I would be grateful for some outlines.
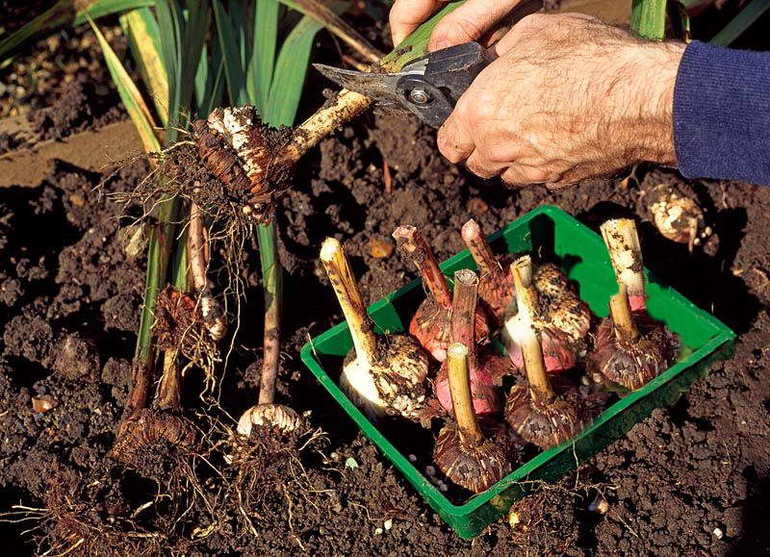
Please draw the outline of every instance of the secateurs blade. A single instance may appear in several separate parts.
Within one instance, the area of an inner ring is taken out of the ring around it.
[[[449,116],[457,101],[481,71],[498,56],[493,48],[487,49],[475,42],[469,42],[430,53],[407,64],[399,72],[389,73],[363,72],[338,68],[321,64],[314,64],[315,68],[330,80],[347,89],[367,96],[380,103],[398,104],[412,112],[427,124],[435,128],[440,127]]]

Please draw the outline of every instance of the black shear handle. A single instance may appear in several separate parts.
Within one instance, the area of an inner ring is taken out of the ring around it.
[[[403,96],[404,105],[426,123],[435,128],[440,127],[451,113],[458,99],[468,88],[481,71],[498,56],[494,48],[486,49],[476,42],[470,42],[433,52],[428,55],[409,64],[409,67],[417,67],[421,64],[425,64],[424,74],[415,73],[403,76],[396,84],[397,92]]]
[[[475,42],[470,42],[433,52],[408,64],[408,67],[418,70],[424,65],[424,72],[417,71],[404,76],[396,83],[396,89],[402,96],[404,105],[426,123],[435,128],[440,127],[450,115],[457,101],[483,69],[498,57],[494,46],[488,49]],[[506,23],[513,25],[524,17],[542,9],[543,0],[524,0],[506,17]]]

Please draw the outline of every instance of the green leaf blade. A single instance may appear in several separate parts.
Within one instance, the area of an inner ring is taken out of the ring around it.
[[[263,118],[270,126],[293,125],[297,112],[312,48],[316,33],[321,29],[322,24],[305,15],[287,37],[282,46],[276,63],[274,76],[268,101],[264,109]]]
[[[160,151],[160,145],[150,111],[137,87],[98,27],[92,22],[90,22],[103,53],[106,65],[116,86],[119,95],[142,140],[146,152],[155,152]]]
[[[744,7],[743,10],[730,21],[727,26],[711,39],[711,43],[718,46],[728,46],[770,9],[770,0],[754,0]]]

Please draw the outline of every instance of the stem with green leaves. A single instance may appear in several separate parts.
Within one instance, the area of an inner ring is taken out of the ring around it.
[[[667,0],[633,0],[630,25],[633,31],[642,38],[654,41],[662,41],[665,37]]]

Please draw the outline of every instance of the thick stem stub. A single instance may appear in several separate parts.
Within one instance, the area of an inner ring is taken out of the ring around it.
[[[515,307],[515,295],[507,263],[503,265],[499,259],[493,254],[476,221],[471,219],[462,226],[461,235],[472,256],[478,267],[480,276],[478,292],[479,297],[489,310],[492,315],[498,323],[502,323],[508,313],[513,312]]]
[[[460,343],[467,347],[470,362],[476,362],[476,343],[474,327],[477,303],[478,276],[472,271],[465,269],[455,272],[454,277],[455,281],[451,317],[451,339],[453,343]]]
[[[502,266],[492,252],[490,247],[486,240],[482,234],[480,227],[474,219],[469,219],[463,226],[461,230],[461,235],[464,242],[468,248],[482,275],[491,275],[500,278],[505,274]]]
[[[635,223],[632,219],[615,219],[604,222],[600,228],[604,240],[607,247],[618,284],[625,285],[632,309],[636,310],[644,307],[645,292],[642,253]]]
[[[440,305],[449,308],[452,302],[450,291],[445,277],[440,269],[434,253],[416,227],[408,225],[401,225],[391,234],[397,243],[398,249],[404,259],[413,263],[419,271],[424,283],[434,298]]]
[[[509,329],[514,341],[520,346],[523,354],[524,365],[532,396],[541,402],[546,403],[554,399],[554,394],[548,379],[541,344],[534,326],[534,319],[538,312],[537,303],[537,294],[533,284],[532,262],[530,256],[525,256],[516,260],[510,267],[516,293],[518,310],[514,323]]]
[[[637,339],[639,333],[633,319],[625,284],[619,284],[619,292],[610,298],[610,314],[615,328],[615,332],[619,339],[631,342]]]
[[[304,154],[342,125],[360,114],[372,104],[372,99],[361,94],[343,89],[337,95],[332,102],[328,103],[301,124],[296,127],[289,141],[282,149],[276,163],[287,167],[294,166]]]
[[[340,242],[333,238],[327,238],[322,245],[320,257],[347,321],[358,358],[371,364],[376,358],[377,348],[377,340],[366,312],[362,296]]]
[[[448,373],[449,384],[455,418],[457,422],[461,438],[464,443],[471,445],[478,445],[484,440],[478,425],[473,407],[468,361],[469,352],[466,345],[459,343],[453,343],[447,351]]]
[[[460,343],[454,343],[448,348],[447,359],[450,389],[456,421],[442,428],[437,439],[434,451],[434,460],[438,466],[452,481],[477,493],[487,489],[511,471],[511,458],[514,440],[505,425],[487,420],[481,421],[477,419],[473,407],[468,362],[468,348]]]

